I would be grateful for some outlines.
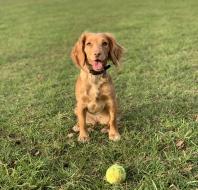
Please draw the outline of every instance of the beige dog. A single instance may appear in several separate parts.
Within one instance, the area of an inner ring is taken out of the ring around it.
[[[74,46],[71,53],[71,57],[73,61],[81,70],[76,83],[76,87],[75,91],[77,103],[75,109],[75,113],[78,119],[77,125],[77,129],[79,132],[79,136],[78,141],[85,142],[89,140],[89,136],[88,132],[86,128],[86,124],[90,124],[94,125],[98,123],[107,125],[109,135],[109,139],[115,141],[120,139],[120,135],[118,129],[116,121],[117,115],[117,106],[114,87],[110,76],[106,70],[111,66],[106,63],[109,59],[114,65],[118,66],[122,55],[123,49],[116,41],[112,35],[108,33],[89,33],[85,32],[81,36]]]

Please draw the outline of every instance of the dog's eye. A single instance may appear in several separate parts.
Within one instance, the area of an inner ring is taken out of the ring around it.
[[[103,42],[102,44],[103,46],[107,46],[109,44],[107,42]]]
[[[86,44],[87,46],[91,46],[92,45],[91,42],[87,42]]]

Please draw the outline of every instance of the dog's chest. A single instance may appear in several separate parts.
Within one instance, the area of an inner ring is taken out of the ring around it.
[[[89,101],[87,107],[89,112],[92,113],[96,113],[100,112],[104,109],[105,105],[105,103],[102,99],[102,98],[104,95],[102,89],[103,83],[104,85],[104,80],[97,80],[97,77],[95,80],[90,83],[90,87],[87,91],[87,94],[89,98]]]

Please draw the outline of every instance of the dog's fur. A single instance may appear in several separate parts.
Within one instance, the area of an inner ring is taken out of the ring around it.
[[[123,49],[116,41],[112,35],[108,33],[90,33],[86,32],[81,35],[79,39],[74,46],[71,53],[71,57],[73,61],[81,70],[76,83],[76,87],[75,91],[77,104],[76,103],[75,113],[77,117],[78,121],[76,126],[79,132],[79,136],[78,141],[85,142],[89,140],[89,136],[88,132],[86,128],[86,124],[90,124],[94,125],[98,123],[107,125],[109,134],[109,139],[115,141],[120,139],[120,135],[118,131],[117,122],[117,106],[114,87],[110,76],[104,69],[107,64],[107,61],[110,60],[114,65],[118,66],[122,55]],[[90,73],[90,69],[97,68],[99,64],[99,70],[102,70],[103,74],[94,75]]]

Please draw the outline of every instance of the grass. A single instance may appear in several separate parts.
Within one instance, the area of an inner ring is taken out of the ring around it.
[[[0,189],[5,190],[9,189],[20,190],[38,189],[77,190],[100,190],[132,190],[194,190],[198,189],[198,127],[196,119],[198,112],[197,87],[198,37],[198,4],[196,0],[150,1],[127,0],[123,1],[104,0],[96,1],[86,0],[82,1],[60,0],[9,0],[5,1],[0,0],[0,161]],[[123,69],[119,72],[112,68],[111,71],[120,105],[121,117],[120,121],[122,138],[120,142],[109,142],[107,136],[96,130],[91,134],[91,142],[86,144],[78,144],[76,135],[70,139],[67,137],[76,121],[73,111],[75,103],[74,92],[74,86],[78,71],[69,58],[69,53],[74,43],[81,33],[85,31],[104,31],[112,32],[127,51],[124,56],[123,63]],[[103,179],[107,168],[114,163],[119,163],[127,169],[127,179],[125,183],[118,185],[110,185]]]

